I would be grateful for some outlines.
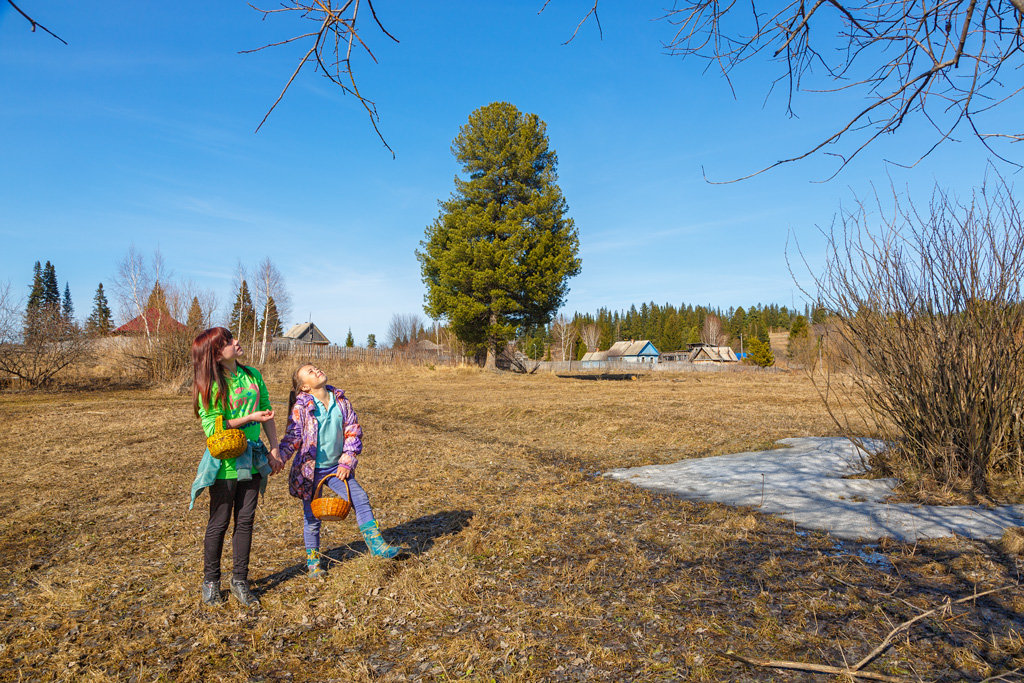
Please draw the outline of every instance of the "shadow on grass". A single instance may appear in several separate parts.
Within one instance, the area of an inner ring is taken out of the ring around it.
[[[389,543],[405,546],[406,551],[397,557],[396,561],[431,550],[437,538],[458,533],[468,525],[474,514],[468,510],[453,510],[426,515],[388,529],[382,529],[382,534]],[[269,592],[286,581],[306,574],[306,565],[304,561],[287,566],[279,571],[257,580],[253,581],[253,589],[258,594]],[[364,541],[341,545],[324,551],[323,555],[327,560],[328,571],[333,565],[367,554],[369,550]]]

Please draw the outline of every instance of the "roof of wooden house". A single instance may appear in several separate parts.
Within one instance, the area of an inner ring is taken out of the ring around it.
[[[608,357],[608,351],[594,351],[585,353],[581,360],[582,362],[595,361],[606,361]]]
[[[702,345],[692,350],[689,358],[690,362],[738,362],[738,359],[734,351],[729,346],[718,346]]]
[[[414,344],[414,348],[418,351],[439,351],[443,348],[438,344],[428,339],[420,339]]]
[[[646,355],[659,355],[659,352],[649,340],[640,340],[622,341],[614,343],[607,351],[607,358],[611,358]],[[645,353],[648,346],[653,353]]]
[[[308,343],[319,344],[330,344],[329,340],[319,329],[314,323],[310,322],[300,323],[295,325],[286,332],[283,337],[289,339],[294,339]]]

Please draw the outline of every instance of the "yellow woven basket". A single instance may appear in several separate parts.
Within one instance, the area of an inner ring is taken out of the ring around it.
[[[338,497],[320,497],[320,492],[326,481],[332,477],[337,477],[337,474],[329,474],[321,480],[310,503],[311,512],[322,521],[339,521],[344,519],[348,514],[351,508],[351,494],[348,479],[344,479],[348,500]]]
[[[223,429],[223,415],[217,415],[214,434],[207,438],[206,443],[211,456],[217,459],[226,459],[238,457],[244,453],[248,446],[248,441],[243,431],[239,429]]]

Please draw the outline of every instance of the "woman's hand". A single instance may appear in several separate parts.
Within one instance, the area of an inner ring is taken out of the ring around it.
[[[250,422],[266,423],[267,422],[274,419],[275,414],[273,410],[263,410],[261,411],[255,411],[246,416]]]

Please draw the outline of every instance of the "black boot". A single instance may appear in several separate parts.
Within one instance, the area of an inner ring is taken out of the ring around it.
[[[223,603],[224,601],[221,594],[221,591],[219,582],[209,581],[204,581],[202,585],[202,602],[208,605],[215,606]]]
[[[260,607],[260,602],[256,596],[251,592],[247,581],[232,578],[230,581],[230,591],[234,598],[240,602],[244,607]]]

